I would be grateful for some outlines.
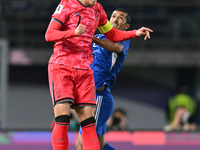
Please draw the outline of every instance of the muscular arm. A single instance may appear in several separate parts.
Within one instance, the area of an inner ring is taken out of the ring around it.
[[[93,42],[99,45],[105,49],[109,51],[110,51],[114,52],[119,53],[124,49],[123,45],[117,42],[114,42],[107,40],[94,37],[93,38]]]

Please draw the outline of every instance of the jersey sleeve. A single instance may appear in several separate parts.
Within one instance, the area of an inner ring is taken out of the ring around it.
[[[60,4],[58,5],[55,11],[52,16],[52,18],[56,18],[58,20],[63,24],[68,17],[68,13],[70,8],[69,9],[67,2],[69,1],[65,0],[61,0]]]
[[[123,45],[124,48],[122,52],[121,53],[125,54],[123,55],[127,54],[128,49],[129,51],[130,40],[127,40],[125,41],[118,42]]]
[[[45,37],[46,41],[56,41],[65,39],[71,37],[76,36],[75,33],[75,28],[74,30],[60,31],[60,28],[61,26],[56,20],[52,19],[49,25],[45,34]]]
[[[49,25],[45,34],[45,37],[46,41],[56,41],[65,39],[71,37],[76,36],[75,33],[75,28],[74,30],[60,31],[60,29],[63,24],[68,17],[69,8],[67,6],[67,1],[69,0],[61,0],[60,4],[59,4],[54,13],[52,16],[52,19]]]

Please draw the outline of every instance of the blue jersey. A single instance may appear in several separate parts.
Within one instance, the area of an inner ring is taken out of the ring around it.
[[[93,63],[91,64],[91,68],[94,72],[93,74],[95,82],[96,89],[98,89],[103,86],[106,85],[107,85],[108,88],[111,88],[115,83],[117,74],[121,69],[124,62],[127,56],[130,42],[130,40],[125,40],[127,41],[118,42],[122,44],[124,48],[122,52],[118,53],[108,51],[102,47],[94,43],[92,44],[93,54]],[[106,38],[103,34],[98,34],[100,35],[96,35],[95,37],[103,39],[107,39]]]
[[[114,84],[116,80],[116,77],[118,73],[121,69],[124,62],[127,56],[130,42],[130,40],[120,42],[123,46],[124,48],[122,52],[118,53],[108,51],[102,47],[94,43],[93,43],[92,47],[93,51],[93,62],[91,65],[92,71],[93,69],[93,74],[95,82],[96,89],[97,89],[105,85],[107,85],[107,86],[106,90],[96,92],[97,108],[95,113],[96,125],[97,136],[100,137],[104,134],[106,133],[106,123],[113,111],[114,107],[114,100],[112,95],[110,92],[109,88],[111,88]],[[95,36],[95,37],[103,39],[107,39],[106,38],[103,34],[100,34]],[[79,132],[82,136],[82,130],[81,127]],[[115,150],[114,147],[113,150]]]

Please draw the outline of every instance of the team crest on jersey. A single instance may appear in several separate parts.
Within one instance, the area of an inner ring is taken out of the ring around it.
[[[99,19],[99,11],[97,10],[94,11],[95,15],[95,20],[98,21]]]
[[[56,95],[57,97],[61,97],[61,89],[59,87],[56,91]]]
[[[59,13],[60,14],[61,13],[64,6],[62,5],[58,5],[55,11],[55,13]]]

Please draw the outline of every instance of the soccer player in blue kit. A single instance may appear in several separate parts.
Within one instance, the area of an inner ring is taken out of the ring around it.
[[[95,114],[97,135],[99,139],[100,145],[101,150],[116,150],[111,146],[105,142],[104,138],[106,131],[106,123],[113,111],[114,105],[114,100],[112,95],[110,91],[111,87],[115,84],[117,74],[120,71],[125,60],[129,49],[130,40],[123,41],[119,42],[114,42],[107,40],[103,34],[101,34],[94,36],[92,48],[93,50],[93,62],[91,65],[92,70],[94,71],[93,74],[95,80],[96,94],[97,106]],[[110,22],[113,26],[115,28],[119,30],[126,30],[129,28],[131,19],[129,15],[126,10],[122,8],[118,8],[111,14]],[[82,145],[82,137],[81,139],[82,131],[80,127],[80,129],[77,144],[76,143],[77,150],[83,150]],[[143,39],[150,38],[150,34],[148,32]],[[140,29],[137,31],[140,32]]]

